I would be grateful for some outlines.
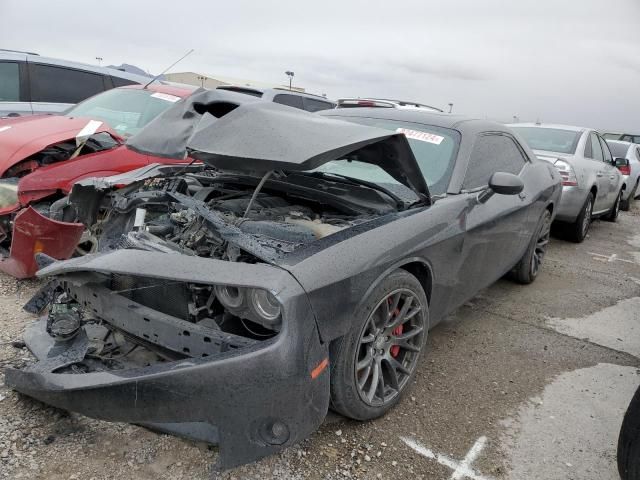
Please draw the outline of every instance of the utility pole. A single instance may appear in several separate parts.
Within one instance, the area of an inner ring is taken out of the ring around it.
[[[285,71],[285,73],[289,78],[289,89],[292,90],[292,80],[295,75],[296,74],[292,71]]]
[[[98,62],[99,66],[101,66],[101,61],[102,63],[103,58],[99,56],[96,56],[95,58]]]

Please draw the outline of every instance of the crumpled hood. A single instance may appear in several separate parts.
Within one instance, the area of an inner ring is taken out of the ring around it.
[[[79,117],[69,117],[58,115],[39,115],[35,116],[0,119],[0,177],[4,175],[7,169],[48,146],[62,141],[74,139],[77,134],[86,126],[90,119]],[[107,132],[117,137],[117,133],[107,124],[103,122],[96,132]]]
[[[135,151],[165,157],[183,159],[187,154],[220,169],[266,172],[271,170],[302,171],[311,170],[333,160],[348,158],[377,165],[423,198],[428,198],[428,188],[405,135],[377,128],[329,118],[270,102],[258,101],[253,97],[222,90],[200,90],[161,114],[142,131],[127,141],[127,146]]]

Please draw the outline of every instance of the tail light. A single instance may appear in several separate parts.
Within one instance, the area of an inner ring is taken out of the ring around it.
[[[624,175],[628,175],[627,176],[631,174],[631,170],[629,165],[620,165],[622,166],[618,166],[619,171]]]
[[[562,186],[578,186],[577,178],[574,170],[572,166],[568,163],[562,160],[557,160],[554,165],[560,174],[562,179]]]

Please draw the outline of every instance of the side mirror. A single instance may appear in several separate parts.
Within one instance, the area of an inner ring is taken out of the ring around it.
[[[524,183],[518,176],[510,173],[502,172],[496,172],[491,177],[488,184],[490,189],[497,194],[508,195],[515,195],[521,193],[524,188]]]
[[[481,193],[478,197],[478,201],[482,203],[486,202],[489,198],[495,194],[508,195],[515,195],[521,193],[524,188],[524,183],[518,176],[510,173],[502,172],[496,172],[490,177],[488,185],[489,188]]]
[[[618,168],[622,167],[626,167],[630,164],[628,159],[626,158],[614,158],[612,162],[614,166]]]

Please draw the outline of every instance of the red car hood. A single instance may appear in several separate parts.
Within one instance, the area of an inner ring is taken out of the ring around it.
[[[91,119],[80,117],[69,117],[58,115],[37,116],[0,119],[0,178],[4,175],[7,169],[24,159],[38,152],[48,146],[56,143],[74,138]],[[119,137],[109,125],[103,122],[96,132],[108,132],[118,139]]]

